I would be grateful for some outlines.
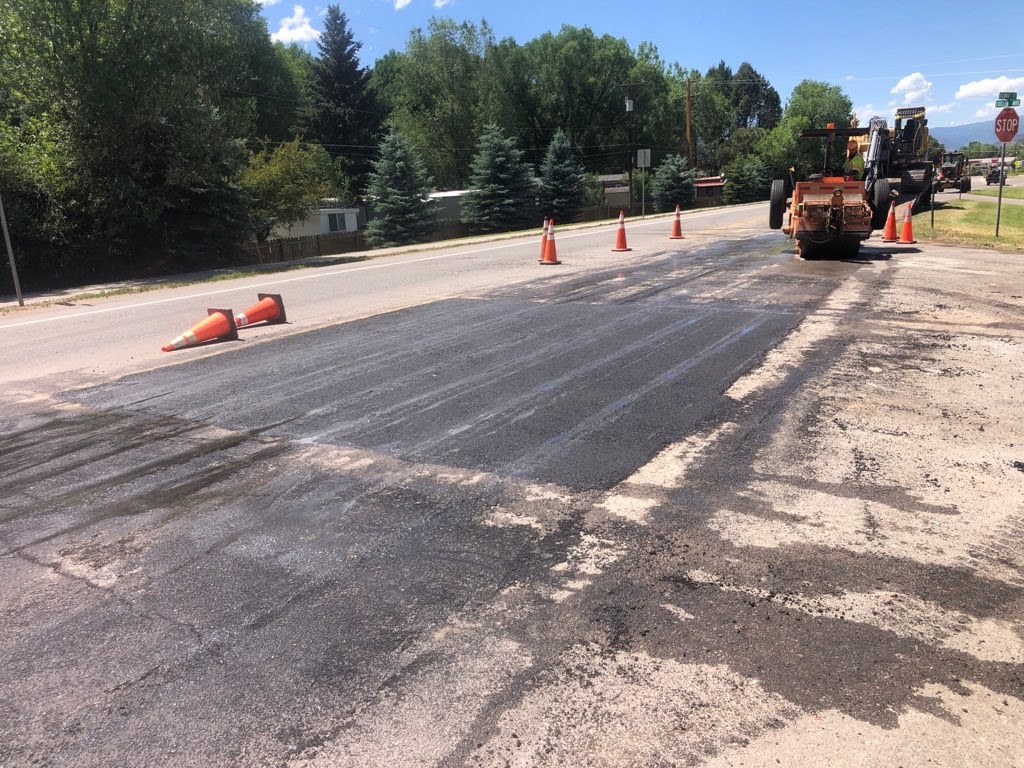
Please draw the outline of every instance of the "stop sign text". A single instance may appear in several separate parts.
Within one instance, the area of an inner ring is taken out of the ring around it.
[[[997,139],[1001,142],[1011,142],[1017,133],[1019,128],[1019,117],[1015,109],[1008,107],[1005,108],[997,115],[994,128]]]

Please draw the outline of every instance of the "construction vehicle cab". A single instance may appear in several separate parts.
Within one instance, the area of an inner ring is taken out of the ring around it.
[[[972,185],[968,158],[965,153],[959,152],[944,153],[941,158],[936,186],[937,190],[943,191],[952,189],[961,192],[971,192]]]
[[[791,197],[787,200],[786,185],[783,180],[772,181],[770,196],[769,223],[770,229],[779,229],[795,240],[797,253],[804,259],[829,256],[852,257],[858,254],[861,242],[869,237],[873,229],[880,229],[884,227],[890,204],[889,184],[885,178],[856,178],[857,174],[846,175],[842,167],[834,167],[836,142],[856,142],[857,150],[865,143],[867,134],[864,128],[836,128],[831,124],[823,129],[805,129],[798,135],[801,140],[818,140],[824,143],[824,159],[821,173],[812,174],[807,180],[793,182]],[[788,209],[788,221],[782,222]]]
[[[1005,167],[999,166],[995,166],[990,169],[986,175],[986,186],[994,184],[998,185],[1005,182],[1007,176]]]

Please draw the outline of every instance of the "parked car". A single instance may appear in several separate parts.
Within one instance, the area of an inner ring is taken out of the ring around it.
[[[1006,170],[996,167],[989,171],[986,177],[986,185],[1005,183],[1006,175]]]

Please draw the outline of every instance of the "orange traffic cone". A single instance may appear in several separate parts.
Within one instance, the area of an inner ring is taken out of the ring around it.
[[[208,309],[208,317],[190,329],[162,347],[162,351],[167,352],[199,344],[215,339],[233,340],[238,338],[237,328],[232,310],[228,309]]]
[[[897,242],[896,223],[895,219],[896,205],[894,201],[891,205],[890,209],[884,229],[882,241],[888,243]]]
[[[538,263],[544,265],[556,265],[562,263],[557,258],[557,254],[555,240],[554,222],[551,218],[548,223],[546,245],[543,256]]]
[[[911,213],[912,204],[907,204],[900,236],[898,244],[914,244],[916,241],[913,236],[912,217],[912,211]]]
[[[675,210],[675,216],[672,227],[671,234],[669,239],[684,239],[681,231],[680,212],[680,208],[677,203]]]
[[[548,227],[549,219],[545,216],[542,227],[541,246],[540,257],[543,261],[547,249]]]
[[[268,294],[258,293],[258,303],[250,307],[241,314],[234,316],[234,322],[239,329],[263,321],[271,324],[287,322],[282,297],[278,294]]]
[[[624,212],[620,210],[619,220],[615,246],[612,250],[614,252],[622,252],[631,251],[631,248],[627,247],[625,227]]]

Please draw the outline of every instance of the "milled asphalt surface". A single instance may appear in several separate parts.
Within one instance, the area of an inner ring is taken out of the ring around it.
[[[608,765],[1024,765],[1024,450],[1019,431],[1024,301],[1013,256],[935,246],[868,248],[857,262],[800,262],[776,234],[731,239],[707,232],[610,265],[452,296],[273,338],[155,370],[65,389],[22,382],[5,396],[0,462],[3,633],[0,637],[0,765]]]

